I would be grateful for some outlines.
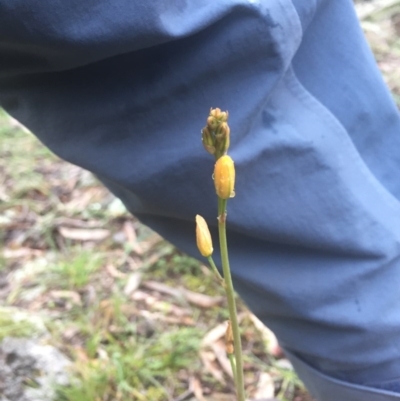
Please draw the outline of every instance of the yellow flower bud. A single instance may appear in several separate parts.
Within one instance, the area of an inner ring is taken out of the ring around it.
[[[214,172],[214,182],[217,195],[222,199],[227,199],[235,195],[234,189],[235,179],[235,172],[234,163],[231,157],[227,155],[222,155],[217,161],[215,165]]]
[[[196,238],[197,246],[202,256],[207,257],[211,256],[213,252],[212,240],[211,235],[206,222],[202,216],[196,214]]]

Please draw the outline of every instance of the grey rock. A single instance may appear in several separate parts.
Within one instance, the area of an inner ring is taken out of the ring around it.
[[[52,346],[40,344],[38,340],[19,338],[11,338],[9,337],[4,339],[0,345],[0,401],[54,401],[55,397],[54,389],[54,385],[67,385],[69,382],[68,369],[71,363],[62,353]]]

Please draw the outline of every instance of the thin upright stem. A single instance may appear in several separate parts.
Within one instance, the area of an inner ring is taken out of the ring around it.
[[[236,377],[236,388],[238,401],[245,401],[244,380],[242,354],[242,349],[237,314],[235,299],[235,295],[232,280],[229,263],[226,230],[226,210],[227,200],[219,198],[218,207],[219,214],[218,219],[219,239],[220,243],[222,267],[225,283],[225,287],[227,298],[229,311],[233,334],[234,344],[234,350],[236,362],[236,374],[233,375]]]
[[[223,278],[219,272],[212,257],[213,256],[210,256],[207,258],[210,265],[213,271],[221,283],[224,283],[224,279]]]
[[[235,386],[237,386],[237,368],[234,354],[228,354],[228,358],[229,358],[232,370]]]

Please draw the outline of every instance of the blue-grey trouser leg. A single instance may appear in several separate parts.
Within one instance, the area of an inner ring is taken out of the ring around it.
[[[231,150],[237,169],[236,197],[229,204],[229,238],[234,278],[238,291],[256,315],[275,332],[303,381],[319,401],[379,401],[400,399],[400,117],[361,32],[350,0],[187,0],[147,2],[130,0],[30,0],[0,0],[0,105],[29,128],[58,155],[95,173],[126,205],[132,213],[189,254],[198,257],[194,239],[194,215],[200,213],[216,229],[215,197],[211,177],[214,160],[203,150],[199,135],[211,106],[230,110]]]

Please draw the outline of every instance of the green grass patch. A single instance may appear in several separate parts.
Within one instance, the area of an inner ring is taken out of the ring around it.
[[[175,376],[177,372],[190,366],[194,370],[199,368],[198,355],[198,350],[203,333],[195,328],[177,328],[167,332],[160,332],[150,340],[132,337],[126,339],[122,342],[115,339],[103,346],[103,359],[106,354],[106,360],[92,359],[84,364],[79,364],[75,373],[76,382],[71,386],[62,387],[58,389],[59,399],[65,401],[92,401],[101,396],[103,400],[119,399],[128,401],[145,400],[161,401],[168,400],[171,388],[177,386]],[[186,384],[181,382],[183,392]]]
[[[61,260],[52,265],[49,272],[49,284],[57,286],[59,288],[69,290],[77,290],[81,289],[88,284],[94,273],[99,269],[102,264],[103,260],[102,256],[92,251],[86,250],[79,250],[79,248],[74,250],[69,254],[68,254]]]
[[[36,335],[40,331],[36,325],[25,317],[20,316],[16,313],[14,309],[6,309],[0,308],[0,342],[6,337],[32,337]]]

